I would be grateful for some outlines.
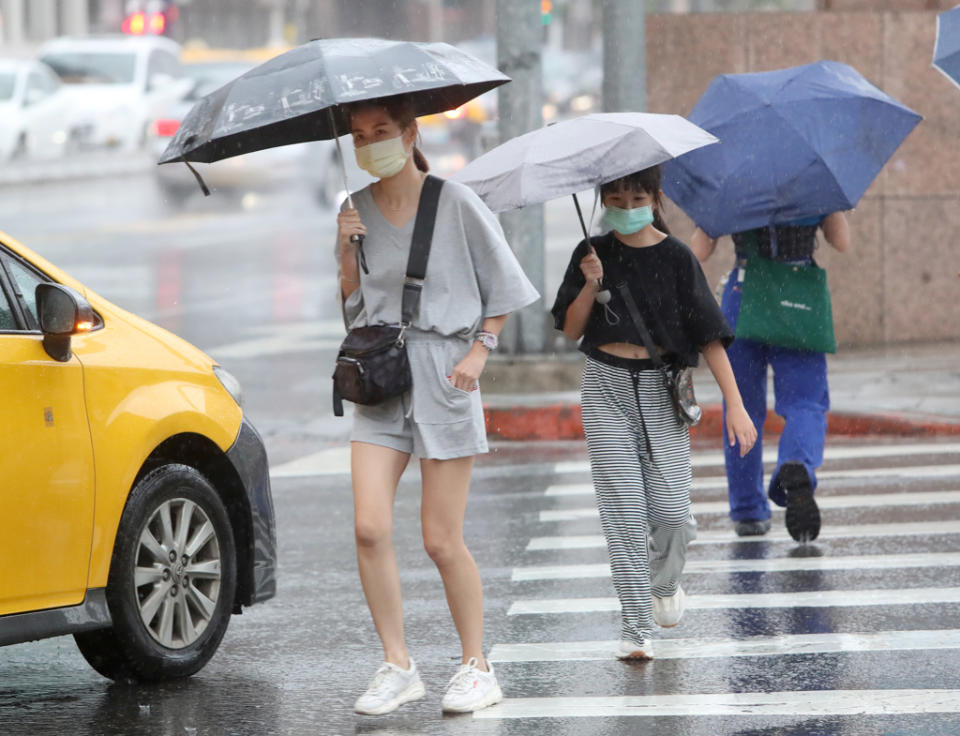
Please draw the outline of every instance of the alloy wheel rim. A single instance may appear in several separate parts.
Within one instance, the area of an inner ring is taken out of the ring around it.
[[[175,498],[163,502],[152,514],[140,532],[134,574],[134,590],[142,623],[155,641],[169,649],[183,649],[199,639],[215,614],[221,586],[221,560],[219,542],[214,526],[205,511],[193,501],[185,498]]]

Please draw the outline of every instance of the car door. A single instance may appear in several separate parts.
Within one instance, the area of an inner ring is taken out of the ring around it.
[[[66,110],[63,102],[57,94],[58,84],[40,69],[31,69],[27,77],[27,83],[23,101],[24,110],[32,146],[31,155],[40,158],[51,158],[60,155],[63,151],[66,140]]]
[[[152,121],[160,116],[175,103],[182,99],[192,87],[192,81],[186,77],[186,73],[180,61],[172,54],[161,49],[156,49],[150,52],[147,68],[147,79],[146,84],[148,121]]]
[[[92,444],[84,402],[83,369],[76,356],[61,364],[46,354],[37,324],[34,288],[46,277],[0,247],[0,396],[4,397],[0,405],[0,494],[0,615],[82,603],[86,591],[92,540],[95,493]]]

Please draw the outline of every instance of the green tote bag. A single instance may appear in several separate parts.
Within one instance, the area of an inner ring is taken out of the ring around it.
[[[774,261],[751,254],[747,260],[742,288],[741,304],[735,332],[735,337],[787,348],[815,352],[836,353],[831,303],[825,270],[815,264],[799,265]]]

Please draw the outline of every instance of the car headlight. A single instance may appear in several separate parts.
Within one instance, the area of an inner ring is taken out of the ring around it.
[[[243,392],[239,381],[228,371],[219,366],[214,366],[213,371],[223,387],[232,397],[241,408],[243,407]]]

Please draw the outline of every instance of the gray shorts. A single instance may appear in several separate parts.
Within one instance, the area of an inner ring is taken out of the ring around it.
[[[479,390],[467,392],[453,386],[448,378],[454,367],[472,347],[472,341],[418,331],[407,331],[407,348],[413,380],[413,388],[403,395],[374,406],[355,405],[351,441],[384,446],[425,459],[450,459],[470,456],[488,452],[481,396]]]

